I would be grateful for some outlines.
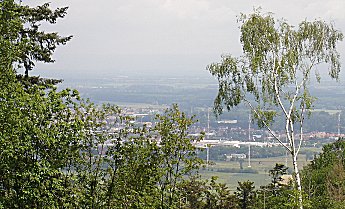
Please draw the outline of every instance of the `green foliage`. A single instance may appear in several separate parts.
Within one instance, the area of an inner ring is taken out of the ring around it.
[[[139,208],[176,207],[179,203],[181,195],[178,191],[180,182],[198,169],[201,162],[196,156],[195,148],[192,144],[193,139],[188,137],[188,128],[194,122],[182,113],[175,106],[164,115],[157,116],[158,120],[155,128],[151,130],[144,127],[135,127],[127,116],[123,115],[117,107],[106,105],[102,107],[98,107],[87,101],[80,100],[77,92],[69,90],[58,92],[54,89],[42,91],[37,85],[26,91],[13,75],[13,86],[10,90],[10,96],[6,88],[1,91],[2,95],[6,95],[6,101],[0,102],[0,124],[3,131],[0,136],[1,141],[0,180],[1,205],[7,208],[46,208],[69,207],[94,208]],[[159,138],[161,143],[156,144]]]
[[[238,182],[238,185],[237,190],[235,193],[239,201],[240,208],[242,209],[246,209],[255,208],[254,206],[256,201],[256,193],[254,189],[255,189],[254,182],[246,181],[244,182]]]
[[[179,108],[175,105],[163,115],[157,115],[156,126],[152,129],[136,126],[130,122],[131,118],[124,115],[118,107],[109,105],[97,106],[80,98],[77,91],[66,89],[58,92],[53,86],[56,82],[28,76],[28,72],[34,65],[34,61],[53,62],[51,55],[57,45],[66,43],[71,37],[61,37],[54,33],[39,32],[40,23],[46,21],[54,25],[57,19],[64,16],[67,8],[51,10],[48,3],[33,9],[10,0],[0,1],[0,13],[1,19],[0,29],[3,34],[0,38],[1,83],[0,96],[0,149],[0,208],[167,208],[175,208],[181,205],[180,182],[196,172],[202,162],[196,155],[196,149],[192,144],[195,139],[188,136],[189,127],[195,122],[177,109]],[[16,75],[16,71],[22,64],[25,68],[25,76]]]
[[[180,112],[176,106],[166,111],[165,115],[158,115],[155,128],[137,127],[131,122],[131,118],[124,116],[118,108],[111,106],[96,107],[91,104],[82,105],[83,121],[84,125],[81,143],[81,157],[73,169],[69,172],[71,176],[75,175],[74,186],[78,192],[76,193],[79,207],[88,208],[176,208],[180,203],[181,195],[178,188],[181,181],[197,170],[201,161],[196,157],[195,148],[192,144],[192,140],[188,135],[188,130],[193,121]]]
[[[59,36],[57,32],[48,33],[40,30],[41,24],[44,23],[55,24],[58,19],[64,17],[68,8],[69,7],[58,8],[54,10],[50,9],[49,3],[46,3],[40,6],[34,8],[18,3],[14,0],[2,0],[0,4],[1,9],[0,14],[1,25],[0,31],[7,45],[14,49],[12,53],[6,55],[10,55],[11,62],[15,62],[25,68],[25,74],[28,78],[28,72],[33,69],[35,61],[53,63],[52,55],[58,45],[65,45],[71,38],[71,36],[65,37]]]
[[[153,129],[135,126],[116,106],[106,105],[99,107],[80,98],[77,91],[66,89],[58,92],[53,86],[56,82],[28,76],[28,72],[34,65],[34,61],[53,62],[51,56],[57,45],[66,43],[71,37],[61,37],[56,33],[43,33],[39,29],[41,22],[55,23],[58,18],[64,17],[67,8],[51,10],[47,4],[33,8],[8,0],[0,1],[0,29],[3,34],[0,38],[0,62],[1,75],[0,83],[3,88],[0,89],[0,141],[0,207],[5,208],[140,208],[177,207],[179,200],[178,186],[183,179],[197,170],[201,162],[196,156],[196,150],[192,143],[196,139],[188,137],[188,129],[194,122],[175,106],[164,115],[157,116],[157,126]],[[16,70],[24,65],[26,76],[16,76]]]
[[[159,185],[161,190],[161,208],[171,207],[173,203],[179,199],[179,193],[176,191],[178,182],[186,175],[190,175],[194,171],[198,170],[202,162],[196,155],[196,149],[192,143],[195,140],[199,140],[202,138],[193,138],[189,136],[188,128],[194,123],[193,118],[188,118],[182,111],[181,113],[176,104],[170,109],[168,109],[164,115],[157,115],[157,121],[154,129],[157,133],[160,147],[159,155],[160,167],[160,172],[162,176],[159,181]]]
[[[257,193],[258,194],[257,199],[257,204],[256,202],[255,208],[262,208],[283,209],[296,209],[300,207],[299,204],[299,192],[300,191],[289,188],[284,188],[279,190],[277,194],[279,195],[273,195],[271,191],[269,189],[265,188],[261,188]],[[303,207],[306,208],[312,208],[310,202],[306,196],[307,195],[303,195]]]
[[[231,192],[225,184],[217,183],[217,177],[212,177],[210,181],[206,180],[201,180],[197,177],[193,177],[182,182],[180,189],[184,197],[183,201],[185,202],[182,208],[195,209],[238,209],[238,200],[234,194],[231,194]]]
[[[43,86],[38,84],[25,87],[19,82],[15,74],[18,66],[23,64],[27,71],[33,67],[33,60],[49,62],[53,61],[51,57],[56,45],[65,43],[69,38],[62,38],[56,35],[46,33],[38,31],[40,22],[45,21],[52,23],[59,17],[63,17],[66,9],[57,9],[54,13],[49,9],[47,4],[37,8],[30,8],[14,1],[5,0],[0,2],[0,30],[2,35],[0,39],[0,65],[1,75],[0,82],[2,87],[0,91],[0,124],[1,128],[0,141],[1,152],[0,156],[0,181],[1,205],[6,208],[51,208],[64,207],[72,204],[72,198],[68,196],[69,190],[63,169],[71,165],[79,157],[81,122],[76,112],[81,102],[77,92],[67,89],[59,92],[49,84]]]
[[[281,164],[276,164],[273,169],[269,170],[269,174],[272,179],[270,184],[266,186],[261,187],[258,193],[258,200],[260,200],[257,204],[263,206],[266,208],[296,208],[298,205],[298,200],[296,191],[294,191],[291,182],[284,182],[282,176],[287,174],[288,169],[285,165]]]
[[[283,179],[283,175],[286,175],[288,169],[285,165],[281,164],[276,164],[274,168],[268,171],[271,177],[271,183],[265,186],[262,186],[256,191],[255,204],[251,207],[256,208],[266,208],[287,209],[296,208],[296,209],[300,207],[299,202],[299,191],[294,188],[293,183],[291,178],[289,182],[289,176],[285,176]],[[311,208],[311,205],[305,193],[303,193],[303,208]]]
[[[293,27],[283,20],[277,20],[273,18],[271,14],[262,14],[257,9],[253,14],[247,15],[242,14],[238,20],[241,24],[241,35],[240,40],[243,47],[243,56],[236,58],[229,55],[223,55],[221,63],[216,63],[210,64],[207,68],[213,76],[217,77],[219,84],[219,88],[218,95],[215,100],[215,109],[217,113],[221,113],[223,105],[229,110],[241,102],[246,99],[247,93],[253,94],[255,100],[263,109],[272,105],[275,106],[279,105],[277,98],[278,91],[280,96],[290,103],[294,100],[295,88],[288,88],[289,86],[298,84],[301,77],[303,91],[298,96],[297,100],[301,102],[307,109],[311,108],[313,99],[310,95],[305,81],[310,79],[311,70],[320,63],[329,63],[330,68],[329,71],[332,78],[338,78],[340,68],[339,55],[336,49],[337,44],[343,37],[342,33],[336,30],[333,25],[320,21],[309,22],[304,21],[297,27]]]
[[[281,183],[283,180],[282,176],[287,174],[287,172],[288,168],[285,165],[281,164],[276,164],[274,168],[273,169],[269,171],[269,174],[272,178],[271,188],[273,191],[274,192],[283,186],[286,186]]]
[[[63,178],[64,174],[62,169],[79,156],[79,142],[80,122],[73,112],[74,105],[77,105],[78,97],[75,91],[66,90],[59,92],[52,88],[47,94],[37,86],[32,87],[29,92],[25,91],[12,74],[13,83],[8,83],[7,87],[1,90],[2,99],[0,103],[0,124],[2,131],[0,137],[1,154],[0,161],[1,172],[0,183],[1,192],[5,206],[12,208],[41,208],[58,207],[60,201],[55,200],[65,192],[65,188]]]
[[[345,144],[343,139],[339,139],[337,142],[324,146],[323,152],[312,161],[312,163],[304,168],[302,173],[305,180],[303,183],[303,187],[308,196],[311,201],[314,208],[341,208],[340,206],[344,204],[345,198],[345,173],[344,160],[345,154],[344,152]]]
[[[297,159],[303,139],[303,125],[305,117],[309,115],[315,98],[311,96],[308,85],[312,75],[318,65],[322,63],[329,65],[329,75],[334,79],[338,79],[340,70],[339,54],[337,50],[337,43],[343,39],[343,34],[332,25],[318,20],[312,22],[304,21],[297,27],[290,25],[284,20],[277,20],[270,14],[263,14],[257,9],[251,15],[242,14],[238,20],[241,24],[240,28],[241,32],[240,40],[242,45],[243,55],[237,58],[230,55],[224,55],[221,62],[210,64],[207,68],[218,80],[219,87],[217,96],[214,102],[214,109],[216,113],[221,114],[224,107],[229,110],[245,101],[249,106],[259,127],[266,127],[277,141],[281,143],[291,155],[295,174],[295,182],[299,193],[299,202],[302,209],[302,191]],[[270,127],[278,113],[278,109],[285,120],[285,132],[288,143],[284,144],[279,137],[275,135]],[[295,137],[295,128],[299,129],[300,135],[298,141]],[[320,75],[316,72],[316,79],[320,82]]]

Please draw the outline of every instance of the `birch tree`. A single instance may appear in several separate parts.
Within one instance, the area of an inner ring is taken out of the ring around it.
[[[343,39],[343,34],[332,25],[321,20],[310,21],[303,21],[297,26],[293,26],[282,19],[276,19],[270,14],[263,14],[257,9],[251,14],[247,15],[243,14],[239,17],[240,29],[240,40],[243,54],[237,58],[231,55],[223,55],[221,62],[208,65],[207,69],[218,81],[219,87],[217,96],[214,102],[214,109],[216,114],[221,114],[224,108],[229,110],[243,102],[249,106],[256,121],[260,127],[265,127],[282,146],[290,153],[293,164],[295,186],[297,187],[298,193],[299,207],[303,209],[302,200],[302,193],[300,173],[298,168],[297,159],[303,140],[303,125],[305,117],[310,115],[313,103],[315,99],[309,92],[310,79],[314,76],[319,83],[321,78],[318,69],[327,69],[331,78],[338,80],[340,69],[339,54],[337,50],[337,43]],[[283,142],[270,127],[274,120],[280,113],[285,119],[285,131],[287,143]]]

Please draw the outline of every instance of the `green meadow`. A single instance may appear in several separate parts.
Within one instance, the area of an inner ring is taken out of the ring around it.
[[[233,191],[235,191],[238,184],[238,182],[247,181],[247,180],[255,182],[256,188],[267,184],[271,181],[271,177],[269,175],[269,170],[273,168],[276,163],[285,164],[287,161],[287,167],[289,168],[289,172],[292,172],[292,162],[288,154],[287,159],[285,155],[279,157],[261,158],[257,158],[251,159],[251,168],[248,167],[248,159],[245,159],[242,164],[243,168],[241,171],[240,167],[240,163],[237,161],[214,161],[210,163],[210,165],[201,170],[201,176],[207,180],[213,176],[217,176],[219,182],[224,183]],[[299,155],[298,163],[300,170],[311,161],[306,161],[306,155]],[[238,171],[240,172],[232,172],[232,170]],[[252,171],[254,173],[248,173]],[[231,172],[226,172],[228,170]]]

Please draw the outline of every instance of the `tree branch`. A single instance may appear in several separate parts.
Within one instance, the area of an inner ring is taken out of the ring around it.
[[[264,125],[268,130],[273,137],[287,150],[290,152],[291,152],[291,149],[280,140],[274,133],[268,125],[263,119],[262,121]],[[261,117],[252,105],[248,100],[244,99],[245,103],[246,101],[250,107],[253,112],[254,110],[254,113],[260,117],[261,120]]]
[[[278,76],[276,72],[274,74],[275,79],[274,80],[274,84],[275,96],[279,104],[279,105],[283,111],[286,117],[290,117],[289,116],[285,108],[285,107],[282,102],[280,96],[278,87],[277,80]]]
[[[304,116],[304,112],[305,108],[304,110],[305,105],[303,104],[300,116],[301,117],[300,122],[300,139],[298,148],[296,153],[298,156],[299,151],[300,151],[303,140],[303,128]]]

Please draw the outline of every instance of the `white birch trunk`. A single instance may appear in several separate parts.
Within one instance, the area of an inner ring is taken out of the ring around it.
[[[295,172],[295,181],[297,188],[298,192],[298,196],[299,208],[302,209],[303,209],[302,192],[301,180],[299,171],[297,163],[297,155],[293,153],[292,156],[294,172]]]

